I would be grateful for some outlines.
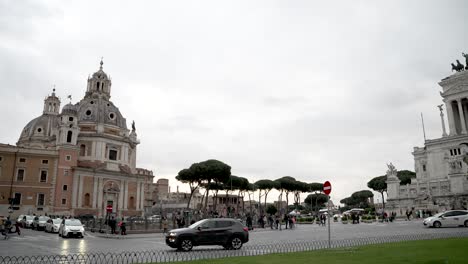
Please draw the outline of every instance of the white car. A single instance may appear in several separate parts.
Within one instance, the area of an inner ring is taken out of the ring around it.
[[[69,237],[73,236],[83,238],[85,233],[84,227],[83,226],[80,220],[76,219],[62,219],[62,221],[59,228],[59,236],[64,237]]]
[[[46,224],[45,228],[45,232],[58,233],[59,231],[60,225],[62,221],[62,219],[58,218],[56,219],[49,219]]]
[[[432,227],[448,227],[453,226],[451,227],[463,226],[468,227],[468,210],[450,210],[452,211],[448,211],[440,213],[439,213],[431,217],[426,218],[423,223],[425,226]]]
[[[24,228],[32,228],[33,226],[34,216],[28,215],[27,215],[23,217],[23,222]]]

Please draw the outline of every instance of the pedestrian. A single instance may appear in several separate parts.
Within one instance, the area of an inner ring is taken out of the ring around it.
[[[116,219],[115,221],[114,216],[112,216],[110,222],[109,220],[109,225],[111,229],[111,234],[116,234]]]
[[[251,214],[249,214],[246,219],[246,223],[248,228],[248,230],[252,230],[253,229],[252,224],[252,217],[249,215]]]
[[[9,237],[10,230],[11,228],[11,224],[12,224],[9,215],[4,223],[4,227],[3,231],[4,239],[8,239]]]
[[[268,218],[268,224],[269,224],[271,229],[273,229],[273,218],[271,214],[270,214]]]
[[[410,221],[410,217],[411,215],[413,213],[408,210],[406,210],[407,221]]]
[[[124,220],[124,218],[122,218],[122,220],[119,224],[120,229],[121,233],[121,235],[127,235],[126,230],[126,224]]]
[[[21,230],[20,232],[21,228],[20,230],[21,223],[17,221],[15,223],[15,231],[18,235],[19,237],[21,234]]]
[[[165,235],[166,234],[168,230],[168,222],[166,217],[163,217],[162,223],[163,227],[163,231]]]
[[[288,221],[289,223],[288,215],[285,214],[283,219],[285,223],[285,229],[288,229]]]

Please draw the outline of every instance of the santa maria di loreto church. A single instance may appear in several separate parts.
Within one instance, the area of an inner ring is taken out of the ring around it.
[[[110,99],[112,82],[108,75],[103,70],[103,62],[101,61],[99,70],[88,78],[85,96],[76,104],[69,103],[61,108],[61,100],[55,95],[55,90],[45,98],[42,115],[30,121],[20,133],[16,146],[0,143],[0,215],[16,215],[24,214],[76,216],[90,214],[99,217],[106,216],[106,209],[111,207],[115,216],[125,216],[142,215],[147,208],[152,208],[152,185],[154,176],[152,171],[136,167],[137,147],[139,143],[134,122],[131,129],[127,128],[127,121]]]

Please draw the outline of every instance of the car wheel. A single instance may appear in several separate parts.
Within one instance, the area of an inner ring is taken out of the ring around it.
[[[468,227],[468,221],[467,219],[464,223],[464,226],[467,227]]]
[[[238,250],[242,247],[243,243],[241,239],[238,237],[234,237],[230,240],[229,245],[230,249]]]
[[[190,251],[193,247],[193,243],[191,239],[185,238],[180,242],[180,244],[179,249],[185,251]]]
[[[439,221],[435,221],[433,224],[433,227],[438,228],[442,227],[441,226],[441,223]]]

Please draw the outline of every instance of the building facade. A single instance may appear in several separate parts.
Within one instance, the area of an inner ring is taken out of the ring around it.
[[[387,173],[388,201],[387,208],[403,215],[407,209],[441,211],[452,209],[467,209],[468,205],[468,136],[467,132],[468,118],[468,71],[461,71],[441,80],[439,84],[442,88],[440,94],[444,103],[439,106],[442,131],[440,138],[425,141],[424,147],[415,147],[413,152],[416,178],[411,180],[411,184],[401,185],[395,173],[390,169]],[[448,120],[449,134],[446,130],[443,108],[445,104]]]
[[[114,214],[120,216],[142,215],[144,211],[152,206],[155,189],[152,171],[136,167],[137,147],[139,143],[134,122],[131,129],[127,128],[127,122],[115,104],[110,100],[112,81],[103,70],[103,62],[101,61],[99,70],[88,78],[85,96],[76,104],[68,103],[60,110],[61,100],[55,95],[55,90],[45,98],[42,115],[29,122],[22,131],[16,146],[0,144],[0,215],[15,214],[39,214],[76,215],[91,214],[100,217],[106,215],[106,208],[110,205]]]

